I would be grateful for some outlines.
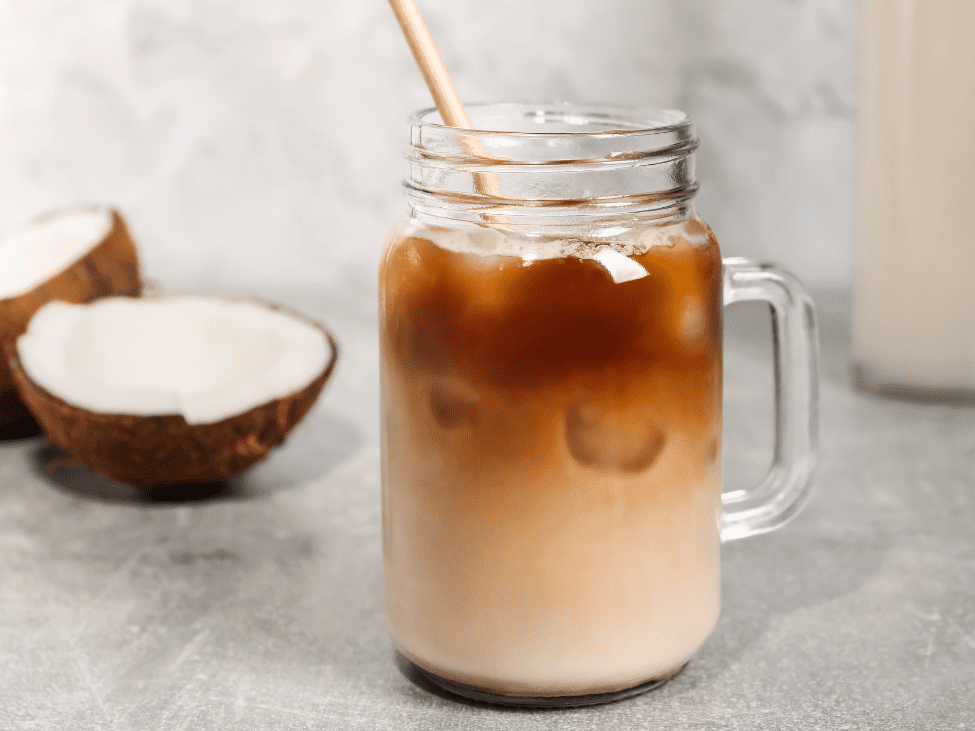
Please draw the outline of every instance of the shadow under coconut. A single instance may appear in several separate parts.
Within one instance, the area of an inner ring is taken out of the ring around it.
[[[41,435],[43,430],[13,391],[0,392],[0,442],[32,438]]]
[[[40,426],[32,417],[28,415],[9,423],[0,424],[0,442],[19,440],[32,438],[40,436],[43,432]]]
[[[28,459],[34,471],[53,486],[72,495],[110,502],[150,504],[245,500],[257,498],[323,477],[359,448],[362,443],[361,436],[350,423],[329,414],[315,414],[294,431],[268,458],[232,478],[223,481],[161,485],[147,490],[87,469],[60,447],[48,441],[31,450]]]

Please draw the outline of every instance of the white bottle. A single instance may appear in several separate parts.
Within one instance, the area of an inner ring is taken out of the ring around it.
[[[854,253],[853,353],[859,383],[870,390],[940,397],[975,396],[975,0],[864,0],[862,15],[861,103]]]

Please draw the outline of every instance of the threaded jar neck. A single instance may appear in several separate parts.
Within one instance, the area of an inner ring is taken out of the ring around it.
[[[436,109],[421,110],[410,118],[411,142],[406,155],[411,170],[403,186],[413,209],[444,217],[474,220],[486,216],[562,218],[646,214],[669,217],[688,207],[698,188],[694,167],[694,152],[700,144],[691,121],[684,112],[563,103],[526,104],[497,103],[470,105],[468,109],[475,131],[444,126]]]

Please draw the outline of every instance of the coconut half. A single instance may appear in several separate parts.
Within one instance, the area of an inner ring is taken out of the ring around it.
[[[111,295],[138,297],[142,290],[136,248],[121,216],[112,209],[89,206],[78,206],[48,213],[36,219],[22,229],[0,240],[0,343],[10,341],[23,333],[35,312],[46,303],[53,300],[80,303]],[[0,424],[10,423],[26,415],[21,404],[15,397],[13,378],[5,360],[0,358]]]
[[[11,368],[22,398],[52,439],[89,468],[142,487],[226,479],[267,456],[304,417],[318,397],[333,368],[337,353],[333,339],[324,327],[293,312],[268,303],[182,296],[153,299],[105,298],[83,306],[53,301],[39,309],[9,355]]]

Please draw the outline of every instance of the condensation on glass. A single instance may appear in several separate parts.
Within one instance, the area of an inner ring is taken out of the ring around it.
[[[715,235],[693,209],[695,133],[691,121],[679,111],[650,112],[591,106],[497,104],[470,108],[475,127],[498,132],[472,132],[441,126],[434,110],[411,118],[410,174],[405,184],[410,211],[392,228],[380,273],[384,544],[388,621],[395,645],[416,672],[448,690],[483,700],[534,705],[569,705],[609,700],[657,685],[678,672],[712,631],[718,615],[720,541],[775,529],[796,513],[809,494],[814,463],[816,385],[814,320],[811,303],[795,280],[779,269],[738,259],[722,261]],[[761,486],[721,496],[722,304],[747,299],[770,301],[776,338],[778,431],[772,469]]]

